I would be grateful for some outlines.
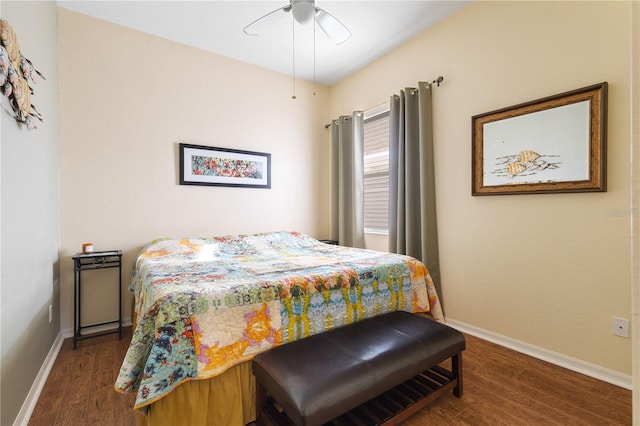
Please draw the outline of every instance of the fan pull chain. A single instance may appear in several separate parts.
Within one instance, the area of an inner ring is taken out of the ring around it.
[[[292,15],[292,38],[293,42],[292,49],[292,78],[293,92],[292,99],[295,100],[296,98],[296,94],[295,73],[295,20]]]

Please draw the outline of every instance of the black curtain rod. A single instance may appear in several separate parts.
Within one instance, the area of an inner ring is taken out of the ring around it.
[[[444,77],[442,76],[438,76],[436,79],[431,82],[431,85],[436,84],[436,85],[438,88],[443,81],[444,81]],[[323,127],[326,129],[332,126],[330,125],[332,124],[327,124]]]

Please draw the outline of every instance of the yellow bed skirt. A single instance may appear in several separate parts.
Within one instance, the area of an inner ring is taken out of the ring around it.
[[[255,420],[255,379],[251,371],[251,362],[249,361],[235,366],[218,376],[205,380],[193,380],[182,384],[166,396],[150,405],[148,414],[141,416],[140,424],[144,426],[167,426],[184,425],[197,426],[201,425],[216,426],[243,426]]]
[[[245,426],[256,419],[255,398],[256,383],[251,368],[251,360],[232,367],[221,375],[205,380],[194,380],[183,383],[163,398],[151,404],[146,414],[140,416],[139,426],[174,426],[178,425],[201,426]],[[137,317],[132,302],[132,323],[137,324]]]

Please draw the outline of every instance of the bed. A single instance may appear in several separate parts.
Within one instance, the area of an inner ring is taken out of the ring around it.
[[[250,360],[261,351],[366,318],[397,310],[426,313],[437,321],[444,322],[438,297],[426,267],[416,259],[407,256],[326,244],[300,233],[283,231],[260,234],[205,238],[160,239],[148,243],[136,257],[130,289],[134,295],[135,331],[115,384],[116,390],[123,393],[136,392],[135,408],[143,413],[142,422],[150,425],[179,424],[243,425],[255,420],[255,382],[250,370]]]

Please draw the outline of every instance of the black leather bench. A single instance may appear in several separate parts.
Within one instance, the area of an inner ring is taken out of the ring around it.
[[[322,425],[334,421],[338,424],[394,424],[408,417],[436,398],[451,389],[456,397],[460,397],[463,393],[461,352],[465,349],[465,336],[455,329],[415,314],[398,311],[367,319],[277,347],[256,356],[253,360],[252,368],[257,381],[256,412],[258,424],[294,424],[300,426]],[[451,370],[438,365],[451,358]]]

